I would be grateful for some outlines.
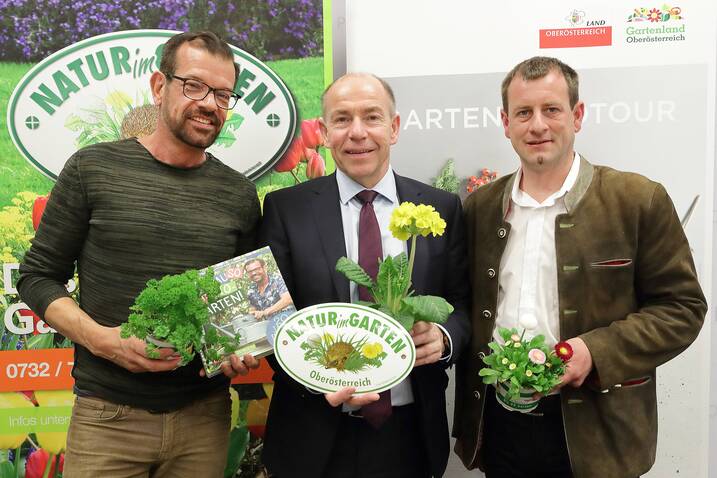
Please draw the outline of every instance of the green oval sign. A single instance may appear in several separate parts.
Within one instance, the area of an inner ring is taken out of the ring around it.
[[[409,333],[394,319],[383,313],[365,306],[343,303],[325,303],[300,310],[284,321],[275,335],[274,353],[279,364],[291,377],[309,388],[322,392],[333,392],[346,387],[355,387],[357,393],[380,392],[393,387],[406,378],[411,371],[415,362],[415,346]]]
[[[99,142],[113,141],[151,131],[156,123],[156,115],[153,111],[149,82],[150,75],[158,69],[162,49],[167,39],[179,32],[163,30],[133,30],[106,34],[82,40],[51,55],[36,65],[20,80],[9,101],[7,117],[9,133],[17,148],[31,164],[54,180],[72,153],[85,146]],[[280,78],[265,64],[245,51],[231,46],[241,70],[234,89],[243,95],[236,107],[230,110],[221,134],[208,150],[229,166],[254,180],[273,165],[288,148],[297,125],[297,110],[291,94]]]

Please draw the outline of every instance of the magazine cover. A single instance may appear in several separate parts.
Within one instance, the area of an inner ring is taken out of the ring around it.
[[[219,333],[239,340],[239,348],[232,350],[217,349],[221,358],[233,353],[240,355],[249,354],[259,357],[272,353],[275,331],[283,321],[296,311],[295,307],[269,247],[265,247],[225,261],[213,266],[215,278],[221,285],[221,292],[217,300],[208,305],[210,321],[206,327],[213,327]],[[205,373],[210,377],[220,373],[221,360],[208,360],[208,350],[206,344],[201,352]]]

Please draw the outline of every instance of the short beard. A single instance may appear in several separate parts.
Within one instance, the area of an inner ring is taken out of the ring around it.
[[[192,137],[185,129],[186,122],[191,121],[189,118],[194,112],[185,114],[182,118],[181,123],[177,124],[173,122],[166,110],[162,110],[162,114],[164,121],[168,128],[174,135],[178,139],[187,145],[191,147],[203,150],[213,145],[222,129],[217,129],[215,133],[205,139]],[[215,114],[202,113],[208,116],[213,116],[212,120],[214,124],[218,123],[218,119]]]

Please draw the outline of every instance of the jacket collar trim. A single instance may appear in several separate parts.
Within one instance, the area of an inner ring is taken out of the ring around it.
[[[571,213],[583,197],[589,186],[592,181],[594,170],[593,165],[586,160],[581,154],[580,156],[580,167],[576,181],[572,188],[568,191],[564,197],[564,202],[567,212]],[[518,177],[517,170],[506,183],[503,193],[502,203],[503,219],[507,218],[512,204],[511,195],[514,183]]]

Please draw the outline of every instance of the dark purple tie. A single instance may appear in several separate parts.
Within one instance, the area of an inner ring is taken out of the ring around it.
[[[373,202],[378,193],[371,190],[363,190],[355,196],[362,204],[359,219],[358,235],[359,251],[358,263],[374,281],[377,275],[379,260],[383,257],[380,230],[373,206]],[[379,394],[380,399],[362,407],[361,412],[364,417],[376,430],[390,417],[392,411],[390,389]],[[373,301],[373,298],[366,287],[358,286],[359,299],[363,301]]]

